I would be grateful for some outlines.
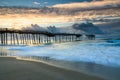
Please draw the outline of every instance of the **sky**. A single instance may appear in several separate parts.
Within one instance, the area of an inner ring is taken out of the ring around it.
[[[41,26],[45,26],[54,25],[58,27],[69,26],[75,23],[79,23],[83,22],[88,21],[92,22],[96,24],[99,23],[112,22],[116,22],[120,21],[120,0],[0,0],[0,27],[10,27],[16,28],[27,27],[31,25],[32,24],[37,24]],[[29,7],[29,9],[27,8],[28,9],[18,8],[19,7]],[[6,8],[8,7],[13,7],[11,8]]]
[[[90,1],[92,0],[0,0],[0,5],[3,6],[20,6],[33,7],[47,6],[51,6],[57,4],[61,4],[68,3],[77,2]]]

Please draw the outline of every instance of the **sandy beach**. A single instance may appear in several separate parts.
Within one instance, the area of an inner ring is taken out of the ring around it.
[[[49,65],[37,62],[28,61],[18,60],[14,58],[4,57],[0,57],[0,80],[105,80],[94,76],[92,76],[81,73],[73,71],[60,68],[55,67],[53,66],[49,66]]]

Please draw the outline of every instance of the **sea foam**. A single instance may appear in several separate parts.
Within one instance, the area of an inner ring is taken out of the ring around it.
[[[109,41],[89,41],[73,42],[52,44],[37,46],[17,46],[9,48],[7,49],[12,50],[17,50],[17,55],[22,56],[46,56],[54,59],[61,60],[69,61],[80,62],[78,61],[86,62],[90,62],[98,64],[100,64],[108,66],[120,66],[120,40],[113,40]]]

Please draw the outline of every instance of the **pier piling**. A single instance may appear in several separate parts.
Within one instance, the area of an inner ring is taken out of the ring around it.
[[[10,45],[8,44],[13,45],[18,45],[23,44],[21,45],[32,44],[37,44],[50,43],[54,43],[69,42],[76,41],[80,41],[81,39],[82,34],[64,33],[52,33],[48,32],[34,31],[30,30],[32,31],[28,30],[30,31],[19,30],[4,28],[0,28],[0,44],[3,45]],[[91,34],[90,35],[86,35],[87,39],[89,40],[93,40],[95,39],[95,35]]]

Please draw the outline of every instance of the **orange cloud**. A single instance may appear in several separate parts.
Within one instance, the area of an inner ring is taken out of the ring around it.
[[[5,15],[0,15],[0,26],[12,27],[17,28],[28,26],[32,24],[49,24],[63,22],[68,22],[68,18],[64,16],[53,16],[55,17],[51,16],[53,17],[44,15],[36,14],[7,14]]]
[[[76,6],[81,3],[74,3],[74,6],[73,3],[71,3],[68,5],[73,5],[71,9],[71,7],[72,6],[67,6],[68,4],[66,4],[66,8],[67,7],[69,7],[70,9],[51,8],[32,9],[32,8],[27,9],[25,8],[0,8],[0,27],[10,27],[19,28],[31,25],[32,24],[37,24],[39,25],[44,24],[50,26],[48,25],[59,23],[66,23],[70,22],[74,23],[86,20],[86,19],[89,20],[93,21],[96,20],[103,20],[103,18],[109,17],[113,18],[111,17],[116,18],[114,17],[120,18],[120,8],[116,8],[102,9],[97,9],[81,10],[75,8],[80,6]],[[88,2],[83,2],[86,3]],[[102,5],[101,3],[100,5]]]

